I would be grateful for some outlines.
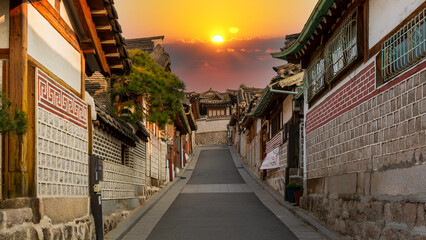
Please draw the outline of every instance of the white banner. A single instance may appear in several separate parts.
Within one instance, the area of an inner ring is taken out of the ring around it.
[[[271,169],[278,168],[279,166],[279,146],[272,151],[267,154],[262,164],[260,169],[262,170],[265,169]]]

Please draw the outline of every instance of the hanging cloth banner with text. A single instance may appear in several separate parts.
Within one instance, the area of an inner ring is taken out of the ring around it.
[[[260,169],[262,170],[265,169],[271,169],[278,168],[279,166],[279,146],[272,151],[267,154],[262,164]]]

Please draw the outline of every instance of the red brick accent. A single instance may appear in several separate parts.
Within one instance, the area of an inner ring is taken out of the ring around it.
[[[408,78],[412,75],[426,67],[426,61],[420,64],[379,88],[376,88],[376,74],[375,62],[373,62],[364,69],[352,79],[350,80],[329,96],[322,102],[316,106],[307,114],[306,129],[307,134],[320,127],[347,111],[377,95],[404,80]]]

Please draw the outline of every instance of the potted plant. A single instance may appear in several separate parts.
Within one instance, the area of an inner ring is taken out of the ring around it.
[[[288,201],[292,203],[296,203],[295,192],[297,192],[298,197],[297,201],[299,201],[301,195],[300,192],[302,192],[302,186],[299,184],[293,183],[291,183],[286,186],[286,193]]]

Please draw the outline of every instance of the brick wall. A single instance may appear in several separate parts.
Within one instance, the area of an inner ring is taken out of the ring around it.
[[[307,128],[306,146],[307,152],[307,179],[370,170],[381,170],[415,159],[419,160],[420,154],[425,147],[424,134],[425,130],[424,125],[425,111],[424,107],[425,95],[424,89],[425,83],[425,71],[419,72],[406,79],[406,75],[394,80],[379,88],[375,89],[375,69],[374,62],[369,65],[354,78],[350,80],[334,93],[328,97],[322,102],[309,111],[306,124]]]
[[[343,235],[341,239],[424,239],[426,235],[424,231],[426,214],[424,192],[426,192],[426,165],[424,157],[426,153],[426,62],[424,61],[396,78],[376,88],[375,71],[375,62],[370,64],[353,78],[341,85],[331,94],[312,108],[307,115],[306,157],[307,175],[305,195],[302,199],[301,206],[312,213],[331,229]]]

